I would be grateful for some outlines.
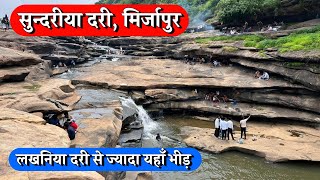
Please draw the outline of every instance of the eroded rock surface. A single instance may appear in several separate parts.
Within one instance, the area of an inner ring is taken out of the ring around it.
[[[302,126],[283,124],[272,124],[249,122],[248,120],[247,135],[247,140],[244,141],[244,144],[240,144],[232,140],[227,141],[218,139],[213,135],[214,129],[190,127],[184,127],[182,130],[183,134],[187,136],[183,141],[189,146],[214,153],[219,153],[229,151],[238,151],[255,155],[266,158],[269,161],[277,162],[290,161],[320,161],[320,157],[318,151],[320,147],[320,143],[319,129],[316,129]],[[240,137],[240,132],[236,130],[234,136],[237,141]],[[253,141],[253,136],[255,136],[257,140]]]
[[[72,109],[76,102],[78,102],[80,98],[75,92],[74,86],[70,82],[69,80],[57,79],[49,79],[49,80],[33,82],[27,82],[4,84],[0,85],[0,107],[5,107],[19,110],[27,112],[34,112],[57,111],[68,110]]]

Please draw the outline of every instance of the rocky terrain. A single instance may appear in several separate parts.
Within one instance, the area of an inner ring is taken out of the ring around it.
[[[282,53],[275,49],[270,49],[263,53],[259,49],[244,47],[243,42],[225,42],[219,41],[202,44],[194,42],[198,37],[210,37],[216,35],[215,31],[187,34],[178,37],[166,38],[117,37],[113,38],[45,37],[20,37],[10,31],[0,33],[0,157],[7,157],[14,148],[21,147],[101,147],[132,146],[132,141],[140,142],[143,133],[142,124],[135,124],[137,109],[123,106],[118,98],[130,96],[135,102],[153,112],[189,112],[206,117],[214,117],[220,114],[231,117],[235,120],[240,120],[242,116],[250,113],[252,117],[248,134],[249,138],[241,145],[234,142],[224,142],[212,138],[212,130],[201,128],[185,128],[185,143],[189,146],[216,153],[233,150],[254,154],[275,162],[295,160],[318,161],[319,138],[320,108],[320,69],[313,65],[319,63],[319,51]],[[100,174],[95,172],[85,173],[24,173],[12,171],[6,159],[1,158],[0,163],[0,179],[76,179],[124,179],[126,172]],[[76,118],[80,127],[76,139],[71,142],[63,129],[47,124],[43,117],[44,113],[69,111],[72,116]],[[205,95],[217,91],[228,97],[226,102],[214,103],[205,100]],[[71,68],[70,78],[64,79],[53,76],[69,71],[69,68],[52,68],[60,62],[70,67],[72,61],[78,65],[76,71]],[[272,77],[268,82],[254,78],[255,70],[268,71]],[[150,179],[150,173],[142,174],[128,173],[126,179]],[[266,34],[275,37],[289,35],[292,30]],[[184,57],[206,59],[205,63],[184,61]],[[222,67],[214,67],[210,60],[217,60],[223,62]],[[296,62],[305,63],[305,66],[293,67],[289,65]],[[125,51],[125,55],[115,55],[121,46]],[[253,135],[258,137],[258,141],[250,141]],[[239,102],[235,107],[231,103],[234,99]],[[118,61],[108,61],[117,56]],[[107,47],[111,49],[111,55],[107,53]],[[235,136],[239,137],[237,129]]]

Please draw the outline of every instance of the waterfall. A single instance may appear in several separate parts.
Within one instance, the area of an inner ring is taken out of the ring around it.
[[[144,128],[144,134],[148,136],[152,134],[150,133],[155,130],[159,129],[159,127],[157,123],[151,119],[146,110],[141,106],[136,105],[132,98],[126,98],[120,97],[120,102],[121,100],[122,106],[123,106],[127,108],[131,111],[136,111],[138,115],[138,119],[141,121],[142,121]]]

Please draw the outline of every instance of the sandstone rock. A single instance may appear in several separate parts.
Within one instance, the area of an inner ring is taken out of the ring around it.
[[[53,75],[57,75],[62,74],[66,72],[68,72],[68,67],[61,67],[53,69],[52,74]]]
[[[1,85],[0,94],[0,107],[4,107],[11,108],[27,112],[34,112],[55,111],[70,110],[74,107],[75,103],[79,101],[80,97],[74,91],[74,86],[72,86],[69,80],[55,79],[49,79],[51,80],[40,81],[33,83],[26,82],[16,83],[7,84]]]
[[[308,95],[304,95],[296,92],[296,94],[286,94],[285,92],[281,93],[270,92],[266,90],[264,91],[244,91],[240,93],[239,98],[240,101],[244,101],[254,103],[260,103],[278,105],[286,107],[290,107],[302,110],[312,111],[315,113],[319,113],[320,105],[319,103],[320,101],[319,97],[315,95],[314,96]]]
[[[26,66],[35,65],[41,63],[42,61],[39,57],[33,54],[28,53],[15,50],[7,48],[0,47],[0,67],[20,66]]]
[[[168,102],[152,104],[147,108],[156,109],[160,109],[183,110],[189,110],[202,112],[206,112],[218,114],[223,114],[235,116],[240,116],[243,114],[251,114],[252,117],[261,118],[273,119],[278,122],[280,122],[283,120],[292,121],[292,122],[296,121],[314,123],[320,123],[320,115],[318,114],[310,113],[296,110],[273,106],[263,105],[259,105],[257,104],[253,105],[245,103],[239,103],[236,107],[240,109],[240,112],[233,108],[228,104],[222,104],[224,103],[216,104],[211,103],[213,102],[203,101],[186,101],[184,102]]]
[[[10,68],[0,69],[0,82],[17,82],[24,81],[26,77],[30,72],[30,70],[26,68],[12,68],[12,67]]]
[[[262,70],[270,72],[284,76],[302,84],[308,87],[312,88],[316,90],[320,90],[320,74],[314,73],[308,70],[300,69],[295,69],[287,68],[276,63],[264,62],[259,62],[240,59],[233,59],[232,62],[237,63],[244,66]]]
[[[19,147],[69,147],[70,141],[67,134],[65,130],[56,126],[50,125],[44,125],[44,120],[37,116],[27,113],[15,110],[5,108],[0,113],[0,154],[2,158],[0,160],[0,179],[8,178],[11,179],[23,179],[29,176],[27,173],[16,172],[9,166],[7,158],[12,150]]]
[[[280,87],[284,88],[288,87],[297,88],[300,86],[293,85],[282,80],[264,81],[259,81],[249,74],[241,70],[234,67],[224,67],[213,69],[211,67],[204,64],[199,64],[192,66],[179,61],[165,60],[158,60],[154,59],[152,60],[138,60],[130,61],[108,62],[102,63],[88,67],[82,68],[83,75],[71,81],[75,84],[86,84],[106,86],[117,89],[142,89],[169,88],[184,88],[188,87],[207,88],[227,87],[232,88],[261,88]]]
[[[76,139],[72,141],[72,146],[77,147],[115,147],[118,141],[121,129],[121,122],[118,118],[113,115],[114,116],[104,117],[100,119],[82,119],[79,124],[80,128],[79,126],[78,132],[76,135]]]
[[[265,158],[269,161],[277,162],[290,161],[320,161],[319,153],[317,153],[320,146],[318,132],[319,130],[307,127],[297,125],[279,124],[272,124],[248,122],[247,133],[247,140],[244,141],[244,144],[240,144],[235,141],[230,140],[228,141],[218,139],[213,135],[214,129],[190,127],[182,127],[182,134],[187,136],[183,141],[189,146],[205,151],[216,153],[220,153],[228,151],[238,151],[251,154]],[[298,130],[305,136],[301,137],[292,136],[291,130]],[[236,130],[234,136],[237,141],[240,137],[240,132]],[[258,139],[255,141],[251,141],[254,135]]]
[[[195,91],[175,89],[149,89],[145,91],[145,95],[153,99],[157,102],[170,101],[181,100],[198,99],[199,97],[199,96]]]

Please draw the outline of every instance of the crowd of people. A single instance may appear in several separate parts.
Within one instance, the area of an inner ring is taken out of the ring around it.
[[[215,128],[214,136],[222,140],[230,140],[230,135],[233,141],[235,139],[233,135],[234,128],[233,121],[232,122],[231,118],[227,118],[222,116],[218,116],[215,120],[214,124]],[[247,124],[247,120],[252,116],[250,115],[248,115],[248,117],[241,120],[240,121],[241,138],[240,139],[239,141],[243,141],[241,139],[246,139]]]
[[[1,27],[4,31],[9,30],[10,24],[9,19],[7,15],[7,14],[2,18],[0,18],[1,26]]]
[[[74,118],[67,113],[69,112],[65,112],[63,113],[59,113],[61,114],[55,113],[50,113],[46,115],[45,115],[44,119],[50,124],[55,125],[62,128],[66,130],[70,139],[71,140],[75,139],[75,136],[77,132],[78,126]]]
[[[203,57],[197,56],[199,57],[192,56],[192,57],[188,55],[185,55],[184,58],[184,62],[187,64],[194,65],[198,63],[201,64],[209,63],[213,65],[213,67],[228,66],[232,65],[226,60],[221,61],[221,62],[216,59],[213,58],[213,56],[201,56]]]
[[[255,25],[251,26],[250,27],[248,22],[245,22],[242,27],[226,27],[222,28],[222,33],[226,34],[235,35],[248,32],[259,31],[264,32],[273,31],[277,31],[282,27],[284,26],[284,22],[281,22],[279,23],[275,21],[275,22],[271,24],[265,25],[260,21]]]

